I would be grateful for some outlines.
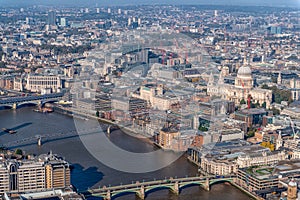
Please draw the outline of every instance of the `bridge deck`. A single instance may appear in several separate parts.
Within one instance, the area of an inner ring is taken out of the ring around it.
[[[151,186],[158,186],[156,187],[165,186],[170,187],[177,183],[184,185],[192,183],[199,184],[204,184],[206,181],[208,177],[209,181],[209,184],[222,181],[233,181],[233,177],[232,176],[228,176],[223,178],[214,178],[214,176],[199,177],[197,176],[195,177],[174,178],[167,179],[143,182],[138,182],[130,184],[115,186],[106,187],[105,185],[104,187],[97,189],[91,189],[87,191],[83,192],[83,194],[85,194],[89,196],[104,196],[106,195],[108,191],[112,193],[119,193],[129,191],[133,189],[133,190],[137,190],[141,187],[143,186],[146,188],[151,189]]]
[[[0,105],[3,104],[8,104],[24,102],[29,101],[33,101],[46,99],[57,98],[61,97],[65,94],[63,93],[51,93],[53,94],[48,94],[36,96],[24,96],[26,97],[21,96],[17,97],[1,98],[0,101]]]

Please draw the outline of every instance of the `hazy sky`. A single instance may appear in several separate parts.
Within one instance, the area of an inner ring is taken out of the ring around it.
[[[0,0],[0,6],[4,6],[11,5],[13,6],[18,5],[90,5],[88,6],[96,5],[96,2],[99,6],[120,5],[125,5],[148,4],[211,4],[234,5],[256,5],[279,6],[291,6],[300,5],[300,0]]]

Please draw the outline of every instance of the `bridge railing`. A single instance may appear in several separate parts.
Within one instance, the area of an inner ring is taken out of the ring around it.
[[[181,183],[184,182],[202,181],[204,182],[208,177],[211,181],[211,178],[213,178],[213,180],[227,180],[235,177],[233,176],[225,176],[218,178],[217,178],[214,176],[207,176],[203,177],[198,176],[194,177],[190,177],[176,178],[172,178],[172,177],[168,179],[158,180],[153,181],[141,182],[138,181],[134,183],[130,184],[121,185],[115,186],[110,186],[108,187],[104,186],[101,188],[95,189],[91,189],[85,192],[94,193],[104,193],[108,191],[112,191],[126,189],[134,189],[138,187],[145,186],[163,185],[170,184],[174,184],[177,182]]]
[[[53,94],[48,94],[36,96],[16,97],[8,98],[4,99],[0,99],[0,104],[17,103],[21,102],[30,101],[40,100],[54,98],[62,97],[65,94],[63,93],[51,93]]]

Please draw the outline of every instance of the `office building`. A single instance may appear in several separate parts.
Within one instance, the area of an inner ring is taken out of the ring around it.
[[[50,88],[52,91],[53,92],[59,92],[62,86],[60,77],[52,75],[43,75],[29,74],[27,78],[26,89],[32,92],[41,92],[43,88],[44,89]]]
[[[48,25],[56,25],[56,12],[54,11],[49,11],[48,14]]]
[[[60,26],[62,27],[66,27],[67,25],[67,19],[65,18],[61,18],[60,21]]]
[[[46,189],[60,189],[65,188],[70,186],[70,167],[68,163],[64,160],[56,155],[50,153],[48,154],[43,154],[39,156],[23,160],[11,159],[6,159],[4,155],[0,163],[0,194],[3,194],[7,192],[19,193],[26,192],[33,192],[42,191]]]

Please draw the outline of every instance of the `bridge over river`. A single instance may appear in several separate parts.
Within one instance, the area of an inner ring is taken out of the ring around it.
[[[5,107],[10,107],[14,109],[15,109],[19,106],[30,104],[39,105],[41,105],[48,102],[52,102],[60,100],[64,93],[53,93],[51,94],[39,95],[25,96],[11,97],[1,98],[0,101],[0,106]]]
[[[209,191],[211,185],[216,184],[214,183],[228,182],[233,184],[235,177],[231,176],[223,176],[219,178],[212,176],[207,176],[203,177],[199,176],[195,176],[196,177],[172,178],[161,180],[157,180],[145,182],[138,182],[130,184],[125,185],[113,186],[104,186],[101,188],[95,189],[91,189],[81,193],[88,197],[94,196],[98,197],[102,197],[103,199],[110,200],[123,195],[130,193],[134,193],[142,200],[146,198],[147,194],[163,188],[166,188],[178,195],[182,189],[190,186],[197,185],[202,186],[205,190]]]

